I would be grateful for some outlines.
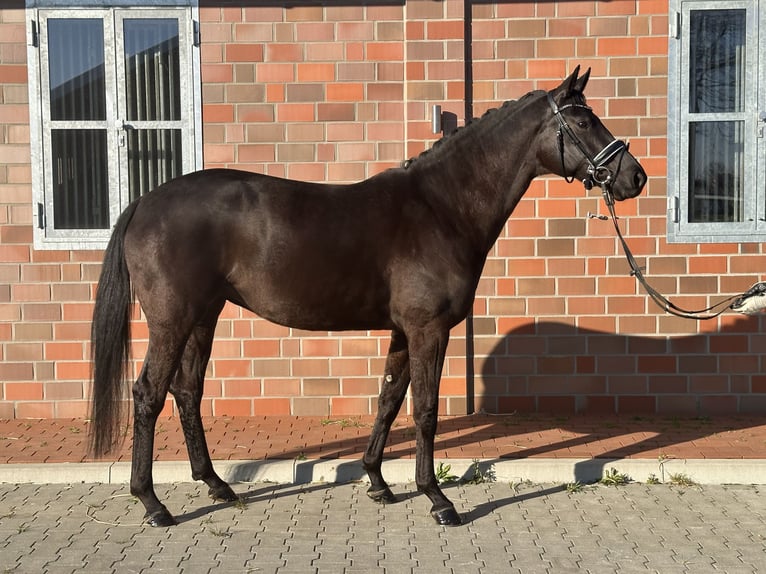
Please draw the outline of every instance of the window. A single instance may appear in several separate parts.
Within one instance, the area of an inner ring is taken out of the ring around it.
[[[766,0],[748,0],[725,2],[671,0],[671,36],[669,52],[668,159],[668,220],[669,240],[679,242],[763,242],[766,234],[766,106]]]
[[[35,248],[103,248],[117,217],[128,203],[168,180],[201,166],[200,116],[194,103],[200,101],[198,53],[194,43],[194,23],[191,6],[158,8],[156,0],[151,7],[98,8],[93,0],[78,0],[88,8],[28,8],[30,81],[31,118],[34,210],[36,217]],[[132,0],[132,7],[142,0]]]

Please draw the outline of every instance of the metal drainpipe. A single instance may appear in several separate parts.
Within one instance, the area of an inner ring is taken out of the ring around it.
[[[464,124],[467,125],[473,118],[473,84],[472,61],[472,0],[464,0],[464,107]],[[473,311],[471,307],[466,319],[466,414],[473,414],[475,410],[475,371],[474,358],[475,352],[474,339]]]

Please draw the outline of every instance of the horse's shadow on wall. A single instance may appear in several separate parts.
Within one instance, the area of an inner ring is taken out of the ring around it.
[[[485,358],[473,360],[481,365],[481,378],[468,391],[475,406],[472,410],[496,413],[522,412],[651,415],[709,416],[739,414],[766,414],[766,386],[761,375],[764,355],[757,345],[766,317],[743,317],[736,319],[719,331],[684,336],[650,337],[603,332],[556,322],[530,322],[511,331],[496,344]]]

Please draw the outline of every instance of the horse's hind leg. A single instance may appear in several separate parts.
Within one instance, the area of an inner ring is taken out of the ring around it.
[[[217,317],[223,305],[221,304],[210,316],[206,324],[196,326],[186,344],[180,366],[170,387],[170,392],[174,397],[178,407],[192,470],[192,477],[196,480],[203,480],[209,487],[209,496],[215,500],[233,501],[239,499],[232,489],[214,471],[205,437],[201,418],[200,407],[203,393],[205,372],[210,356]]]
[[[176,524],[175,519],[157,497],[153,487],[152,468],[156,421],[163,407],[172,378],[177,368],[185,341],[176,333],[164,332],[162,336],[150,332],[150,340],[142,370],[133,387],[134,411],[134,427],[132,468],[130,484],[130,492],[143,503],[146,510],[145,520],[153,526],[170,526]]]
[[[376,419],[363,460],[364,467],[368,474],[371,484],[367,492],[368,496],[376,501],[386,503],[394,503],[396,499],[382,476],[381,468],[384,449],[391,426],[400,409],[410,382],[409,357],[406,338],[400,331],[393,331],[386,363],[384,380],[378,403],[378,411]]]

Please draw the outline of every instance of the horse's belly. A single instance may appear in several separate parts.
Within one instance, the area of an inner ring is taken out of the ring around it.
[[[343,283],[329,285],[327,277],[323,280],[315,279],[309,281],[277,283],[257,282],[261,285],[249,289],[240,287],[236,289],[242,300],[238,302],[263,318],[282,325],[299,329],[329,331],[387,329],[392,328],[388,299],[380,289],[373,288],[363,289],[354,289]]]

